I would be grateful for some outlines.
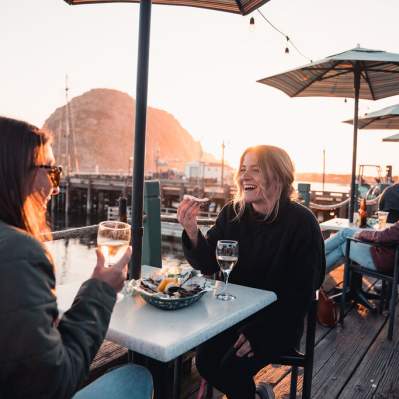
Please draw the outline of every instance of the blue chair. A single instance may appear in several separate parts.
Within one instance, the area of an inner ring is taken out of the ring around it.
[[[389,301],[389,316],[388,339],[392,340],[397,297],[397,288],[399,273],[399,244],[392,244],[366,243],[371,246],[376,247],[382,247],[395,249],[394,265],[392,274],[389,274],[369,269],[354,262],[350,259],[350,247],[352,242],[365,242],[352,237],[348,237],[347,240],[344,271],[344,282],[341,300],[341,312],[340,321],[343,326],[344,322],[344,313],[346,305],[347,296],[351,282],[351,279],[355,278],[356,274],[360,278],[364,275],[376,278],[382,280],[383,284],[383,288],[380,295],[373,295],[373,298],[380,300],[380,311],[384,308],[385,301]],[[388,285],[388,289],[386,289],[386,285]]]

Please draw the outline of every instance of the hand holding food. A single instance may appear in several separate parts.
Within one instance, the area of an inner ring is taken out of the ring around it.
[[[183,196],[183,200],[188,200],[204,204],[205,203],[209,202],[209,199],[205,197],[206,198],[200,198],[190,195],[186,194]]]
[[[191,241],[194,246],[198,245],[197,244],[197,235],[198,233],[197,218],[201,205],[209,201],[209,199],[207,198],[200,199],[190,195],[185,195],[177,210],[177,217],[179,222],[185,230]]]

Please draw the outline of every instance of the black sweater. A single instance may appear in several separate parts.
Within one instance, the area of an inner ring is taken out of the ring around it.
[[[313,291],[319,288],[324,278],[325,268],[324,243],[318,223],[311,211],[297,203],[288,200],[281,203],[278,215],[274,221],[264,221],[261,215],[257,214],[250,205],[246,206],[245,212],[239,221],[233,219],[236,215],[232,204],[226,205],[219,214],[215,224],[207,233],[206,238],[198,231],[198,247],[193,248],[187,234],[183,231],[183,248],[186,258],[193,267],[200,270],[205,274],[211,274],[219,270],[215,255],[216,242],[220,239],[230,239],[239,241],[239,259],[229,278],[230,282],[251,287],[274,291],[279,299],[247,320],[242,330],[256,354],[267,356],[279,355],[294,347],[302,333],[304,317],[311,301]]]

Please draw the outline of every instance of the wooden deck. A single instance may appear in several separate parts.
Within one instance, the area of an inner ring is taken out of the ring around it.
[[[399,308],[397,314],[394,332],[394,338],[392,342],[387,341],[387,320],[385,315],[367,311],[362,308],[351,308],[346,315],[344,327],[338,326],[332,329],[317,326],[312,393],[312,398],[325,399],[361,399],[365,398],[386,399],[399,399]],[[273,385],[275,394],[278,399],[288,398],[290,378],[289,367],[270,365],[259,372],[255,381],[267,381]],[[182,398],[187,399],[195,399],[199,386],[200,379],[192,361],[191,370],[183,377]],[[220,392],[214,391],[213,399],[220,399],[224,397]],[[341,274],[338,270],[333,276],[338,283],[341,278]],[[301,373],[299,379],[298,399],[301,393]]]

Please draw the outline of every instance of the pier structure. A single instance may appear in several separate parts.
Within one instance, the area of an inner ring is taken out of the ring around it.
[[[105,213],[109,207],[117,206],[118,200],[121,195],[127,197],[129,204],[131,200],[132,181],[131,176],[126,173],[80,173],[74,172],[64,177],[61,181],[61,194],[52,198],[51,210],[59,212],[89,214],[93,212],[98,213]],[[234,197],[236,191],[235,186],[226,184],[222,185],[209,181],[202,182],[178,179],[160,179],[161,208],[176,209],[185,194],[210,198],[208,208],[203,211],[218,212],[230,200]],[[311,184],[298,184],[298,200],[302,202],[313,211],[320,222],[336,216],[341,217],[347,217],[349,197],[348,193],[324,191],[311,191]]]
[[[118,198],[122,195],[128,197],[128,203],[130,203],[132,184],[131,175],[124,173],[71,173],[62,179],[60,186],[61,191],[59,195],[53,198],[52,211],[59,211],[68,213],[73,212],[102,212],[110,206],[116,206]],[[211,205],[215,211],[220,210],[223,205],[234,196],[235,188],[228,185],[221,186],[214,183],[206,183],[198,185],[197,182],[179,180],[161,179],[160,184],[162,206],[168,208],[176,208],[178,204],[186,193],[199,197],[208,197],[211,201]]]

